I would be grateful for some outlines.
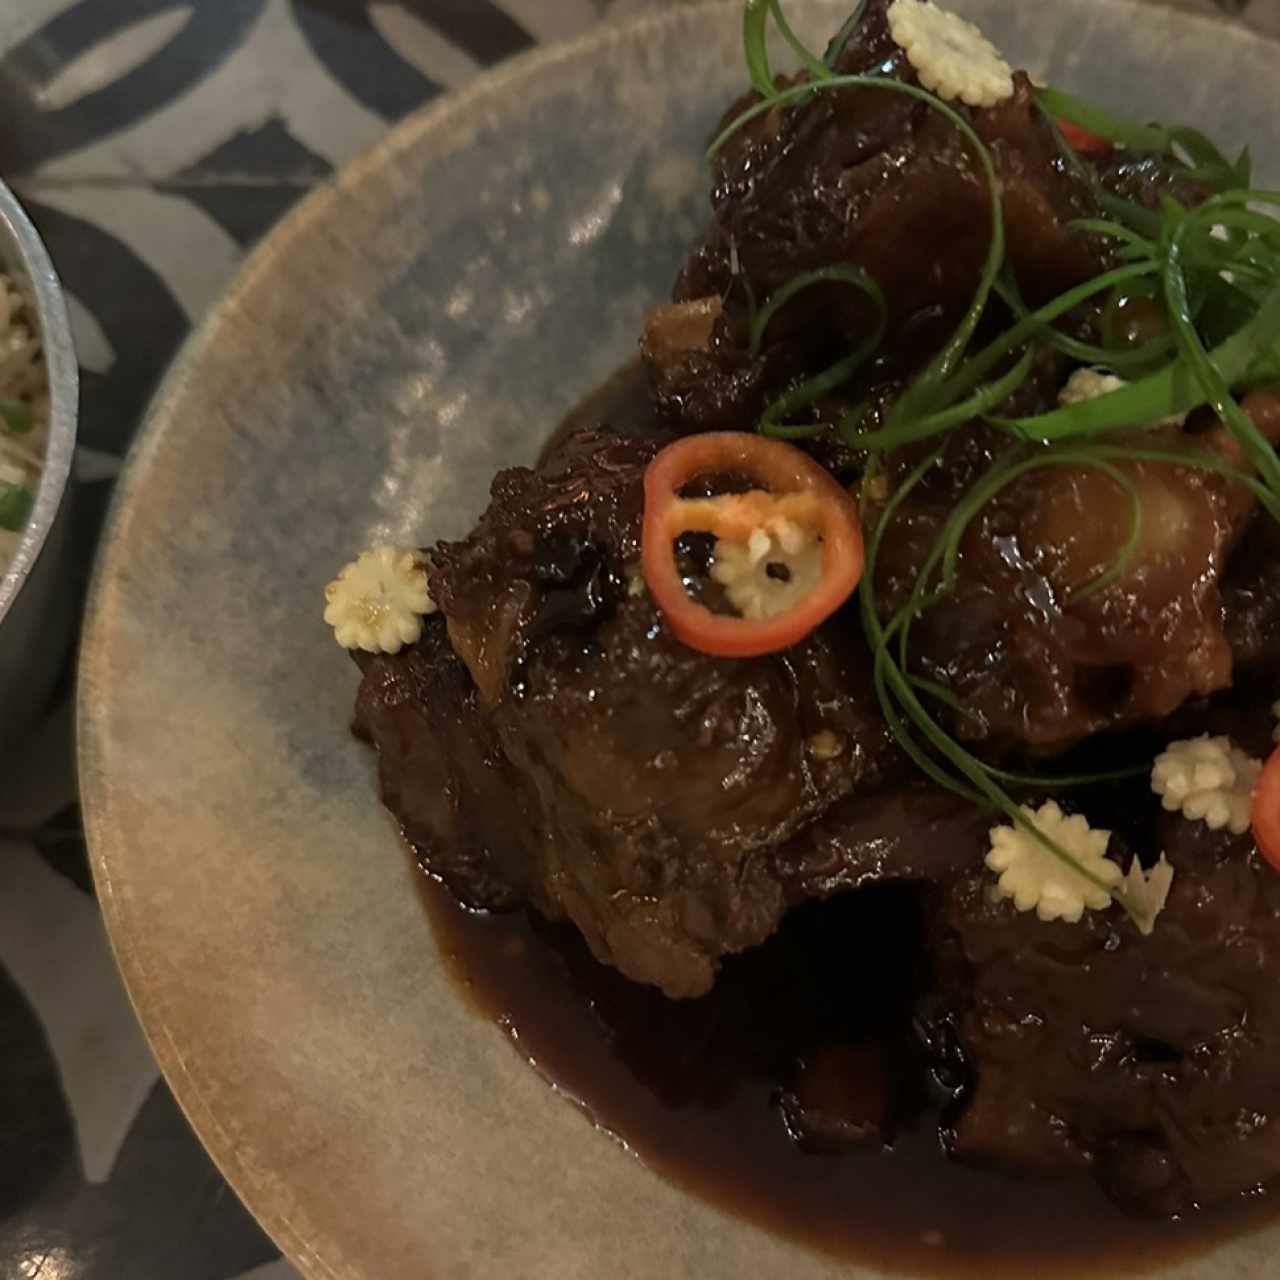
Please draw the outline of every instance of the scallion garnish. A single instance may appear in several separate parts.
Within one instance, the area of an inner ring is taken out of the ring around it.
[[[744,47],[747,65],[752,86],[767,101],[771,101],[779,95],[770,66],[767,44],[767,28],[774,0],[746,0],[743,18]]]
[[[968,392],[1014,351],[1032,339],[1047,326],[1098,294],[1158,274],[1158,263],[1143,262],[1116,269],[1098,276],[1062,294],[1026,316],[980,351],[968,359],[948,385],[946,391],[947,397],[956,398]]]
[[[1194,223],[1189,218],[1171,234],[1165,273],[1165,294],[1170,315],[1183,356],[1201,389],[1202,397],[1237,439],[1265,482],[1274,491],[1280,494],[1280,462],[1274,449],[1240,407],[1230,388],[1230,381],[1206,349],[1195,327],[1190,308],[1187,277],[1182,268],[1181,255],[1184,235]],[[1275,294],[1275,333],[1261,336],[1260,342],[1274,343],[1280,336],[1280,287]]]
[[[862,448],[880,451],[890,451],[946,432],[991,412],[1010,397],[1028,378],[1037,353],[1034,348],[1029,348],[1010,370],[997,379],[976,389],[968,399],[926,416],[908,418],[895,422],[891,413],[885,427],[877,431],[858,435],[855,442]]]
[[[999,812],[1123,906],[1142,928],[1151,923],[1122,886],[1106,886],[1031,822],[1005,789],[1083,786],[1145,770],[1054,777],[999,769],[969,752],[934,718],[925,698],[964,716],[964,703],[948,685],[910,670],[913,624],[957,589],[961,542],[973,522],[1006,487],[1040,468],[1096,470],[1127,494],[1132,509],[1128,536],[1108,567],[1064,594],[1063,607],[1075,606],[1122,580],[1141,550],[1144,529],[1141,495],[1126,466],[1160,464],[1211,471],[1247,489],[1272,516],[1280,521],[1280,460],[1239,404],[1238,395],[1280,378],[1280,221],[1257,207],[1280,204],[1280,193],[1253,189],[1248,148],[1232,162],[1198,129],[1132,122],[1056,89],[1037,89],[1036,101],[1066,163],[1090,188],[1103,216],[1078,219],[1069,229],[1111,241],[1116,266],[1030,311],[1006,262],[1001,190],[992,156],[964,115],[923,89],[880,74],[838,75],[832,71],[862,19],[861,3],[819,60],[796,37],[777,0],[746,0],[744,39],[752,83],[763,98],[730,122],[710,146],[712,160],[738,131],[766,112],[799,106],[820,93],[853,89],[884,90],[914,98],[945,117],[963,136],[983,172],[991,197],[991,238],[973,298],[955,331],[896,400],[879,429],[864,430],[871,400],[856,402],[835,425],[842,439],[866,453],[863,493],[882,475],[885,454],[980,419],[1010,432],[1011,445],[956,504],[920,568],[906,603],[885,622],[877,600],[877,567],[884,539],[902,505],[944,455],[940,446],[914,466],[885,502],[870,532],[858,606],[874,660],[874,685],[887,724],[907,756],[935,784]],[[759,354],[769,323],[797,292],[822,282],[842,282],[861,289],[877,306],[877,319],[851,353],[829,369],[799,382],[770,403],[757,427],[763,432],[795,438],[816,434],[823,426],[789,424],[786,419],[844,386],[872,355],[887,331],[887,304],[868,272],[849,264],[835,264],[797,278],[780,288],[751,319],[751,353]],[[1160,209],[1149,209],[1104,188],[1098,173],[1064,138],[1058,119],[1076,124],[1130,153],[1161,157],[1177,176],[1209,186],[1214,195],[1190,210],[1168,196]],[[1111,394],[1007,422],[993,415],[1025,382],[1044,349],[1136,378]],[[1055,327],[1070,311],[1109,291],[1117,298],[1133,288],[1159,303],[1169,331],[1134,346],[1088,343]],[[1207,404],[1248,458],[1252,473],[1208,449],[1172,449],[1110,438],[1112,431],[1157,426]],[[770,17],[808,72],[809,79],[779,90],[765,48]],[[1013,323],[978,351],[969,351],[994,292],[1012,315]]]
[[[1143,125],[1118,117],[1098,106],[1056,89],[1045,87],[1036,90],[1037,99],[1055,119],[1065,120],[1118,145],[1137,152],[1161,155],[1169,152],[1172,146],[1172,138],[1169,130],[1159,126]]]
[[[758,429],[762,434],[784,438],[802,438],[816,434],[822,429],[820,424],[787,425],[785,420],[799,410],[836,391],[856,373],[879,346],[885,330],[885,319],[883,311],[877,324],[850,354],[823,372],[799,383],[771,402],[766,408],[758,424]]]
[[[1184,126],[1168,128],[1158,125],[1142,125],[1115,115],[1098,106],[1054,88],[1041,88],[1036,91],[1036,98],[1049,114],[1077,125],[1130,151],[1167,158],[1182,164],[1188,178],[1205,182],[1217,190],[1249,186],[1251,166],[1247,147],[1236,162],[1229,161],[1209,138],[1196,129]]]
[[[34,495],[25,485],[0,483],[0,529],[12,532],[19,532],[27,522],[34,503]]]
[[[945,117],[963,135],[978,159],[988,186],[991,204],[991,239],[974,299],[953,334],[892,408],[888,428],[922,410],[933,406],[931,399],[939,386],[950,376],[968,346],[982,316],[1004,260],[1005,241],[999,182],[990,153],[964,116],[924,89],[882,76],[830,76],[796,85],[746,109],[713,140],[709,153],[712,159],[740,129],[770,109],[794,105],[820,92],[858,87],[899,93],[922,102]]]
[[[822,81],[833,77],[833,73],[826,63],[813,55],[793,31],[782,9],[781,0],[771,0],[770,5],[771,12],[778,29],[814,80]]]
[[[0,398],[0,426],[13,434],[25,434],[31,430],[33,422],[30,406],[23,401],[9,398]]]
[[[1028,437],[1046,442],[1096,434],[1119,428],[1146,425],[1182,414],[1210,402],[1212,394],[1200,379],[1211,368],[1216,384],[1255,385],[1280,378],[1280,281],[1250,322],[1211,352],[1204,352],[1197,371],[1184,358],[1163,370],[1099,398],[1033,417],[1016,420],[1015,425]]]
[[[841,283],[850,285],[866,293],[882,315],[887,309],[883,293],[876,281],[865,271],[855,266],[832,266],[805,273],[796,277],[774,292],[757,311],[750,328],[750,352],[753,356],[759,353],[770,324],[775,317],[797,294],[816,285],[827,283]]]
[[[867,0],[859,0],[854,10],[828,45],[822,61],[829,69],[834,70],[850,39],[861,23]]]
[[[1150,371],[1172,355],[1176,344],[1170,335],[1162,335],[1135,347],[1106,347],[1082,341],[1062,332],[1047,321],[1032,322],[1035,326],[1033,334],[1040,343],[1074,359],[1083,365],[1100,365],[1117,372],[1137,370]],[[1029,312],[1017,288],[1016,280],[1002,276],[997,282],[996,290],[1011,312],[1022,322],[1028,321]]]
[[[819,425],[787,425],[786,418],[836,390],[851,378],[881,344],[887,325],[887,306],[882,290],[870,275],[859,268],[838,266],[816,270],[797,277],[775,292],[755,315],[750,328],[750,352],[758,355],[770,323],[782,308],[800,292],[818,284],[839,283],[850,285],[865,293],[875,308],[876,317],[870,329],[853,351],[830,368],[795,385],[768,405],[757,427],[762,434],[789,439],[804,438],[816,434],[823,428]]]

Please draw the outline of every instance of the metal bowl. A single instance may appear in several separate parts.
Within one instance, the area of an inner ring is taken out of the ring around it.
[[[50,384],[50,421],[48,445],[34,506],[13,561],[0,577],[0,749],[12,744],[40,710],[60,672],[71,631],[73,590],[67,565],[71,465],[75,446],[78,402],[78,372],[65,301],[53,264],[31,221],[10,190],[0,182],[0,268],[27,288],[34,302]]]

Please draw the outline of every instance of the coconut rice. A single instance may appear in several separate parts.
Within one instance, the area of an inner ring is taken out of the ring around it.
[[[39,483],[48,439],[49,413],[48,379],[32,302],[12,278],[0,272],[0,574],[4,573],[13,559]]]

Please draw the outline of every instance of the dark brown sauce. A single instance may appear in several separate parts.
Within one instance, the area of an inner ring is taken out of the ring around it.
[[[917,896],[900,886],[884,885],[793,911],[770,942],[728,962],[711,996],[675,1003],[595,962],[576,930],[521,912],[502,917],[468,913],[441,887],[424,877],[424,900],[442,952],[477,1011],[502,1025],[521,1054],[601,1127],[621,1138],[645,1163],[695,1195],[829,1255],[907,1275],[957,1277],[1112,1276],[1150,1271],[1275,1221],[1275,1197],[1259,1195],[1175,1223],[1126,1217],[1085,1175],[1043,1182],[960,1165],[945,1158],[938,1135],[938,1097],[931,1097],[922,1063],[912,1057],[908,1011],[925,975],[915,972]],[[834,1051],[848,1061],[890,1062],[897,1094],[892,1144],[831,1155],[805,1153],[791,1140],[780,1103],[802,1063],[813,1064]],[[603,421],[620,430],[655,431],[639,366],[628,367],[584,403],[557,434]]]
[[[571,411],[549,438],[541,451],[540,458],[544,458],[568,435],[579,429],[606,425],[613,431],[642,437],[659,435],[664,431],[654,412],[648,390],[647,376],[642,362],[637,359],[625,365]]]
[[[827,1254],[907,1275],[951,1277],[1114,1276],[1168,1264],[1274,1220],[1275,1205],[1267,1199],[1244,1201],[1180,1222],[1149,1222],[1126,1217],[1085,1176],[1049,1181],[1024,1180],[950,1163],[941,1150],[932,1110],[896,1135],[892,1148],[824,1155],[803,1153],[789,1137],[778,1102],[796,1060],[839,1034],[858,1035],[848,1019],[852,996],[867,994],[874,1025],[897,986],[880,950],[885,901],[865,893],[795,912],[769,944],[729,962],[711,996],[675,1003],[594,961],[575,929],[518,913],[499,917],[467,913],[443,888],[424,878],[424,896],[439,946],[475,1008],[505,1028],[519,1052],[602,1128],[620,1137],[640,1159],[681,1187],[721,1207]]]

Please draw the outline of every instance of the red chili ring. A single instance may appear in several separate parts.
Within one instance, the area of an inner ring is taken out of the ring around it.
[[[797,447],[741,431],[691,435],[663,449],[646,468],[642,555],[643,574],[648,588],[675,635],[690,648],[720,657],[751,657],[786,649],[810,633],[848,599],[862,577],[865,555],[857,505],[849,494],[830,474]],[[781,515],[800,523],[821,538],[823,560],[821,580],[795,606],[769,618],[749,619],[716,613],[688,596],[672,546],[683,532],[704,532],[740,541],[772,515]],[[746,475],[762,487],[749,493],[704,499],[685,499],[679,494],[694,478],[718,474]]]

